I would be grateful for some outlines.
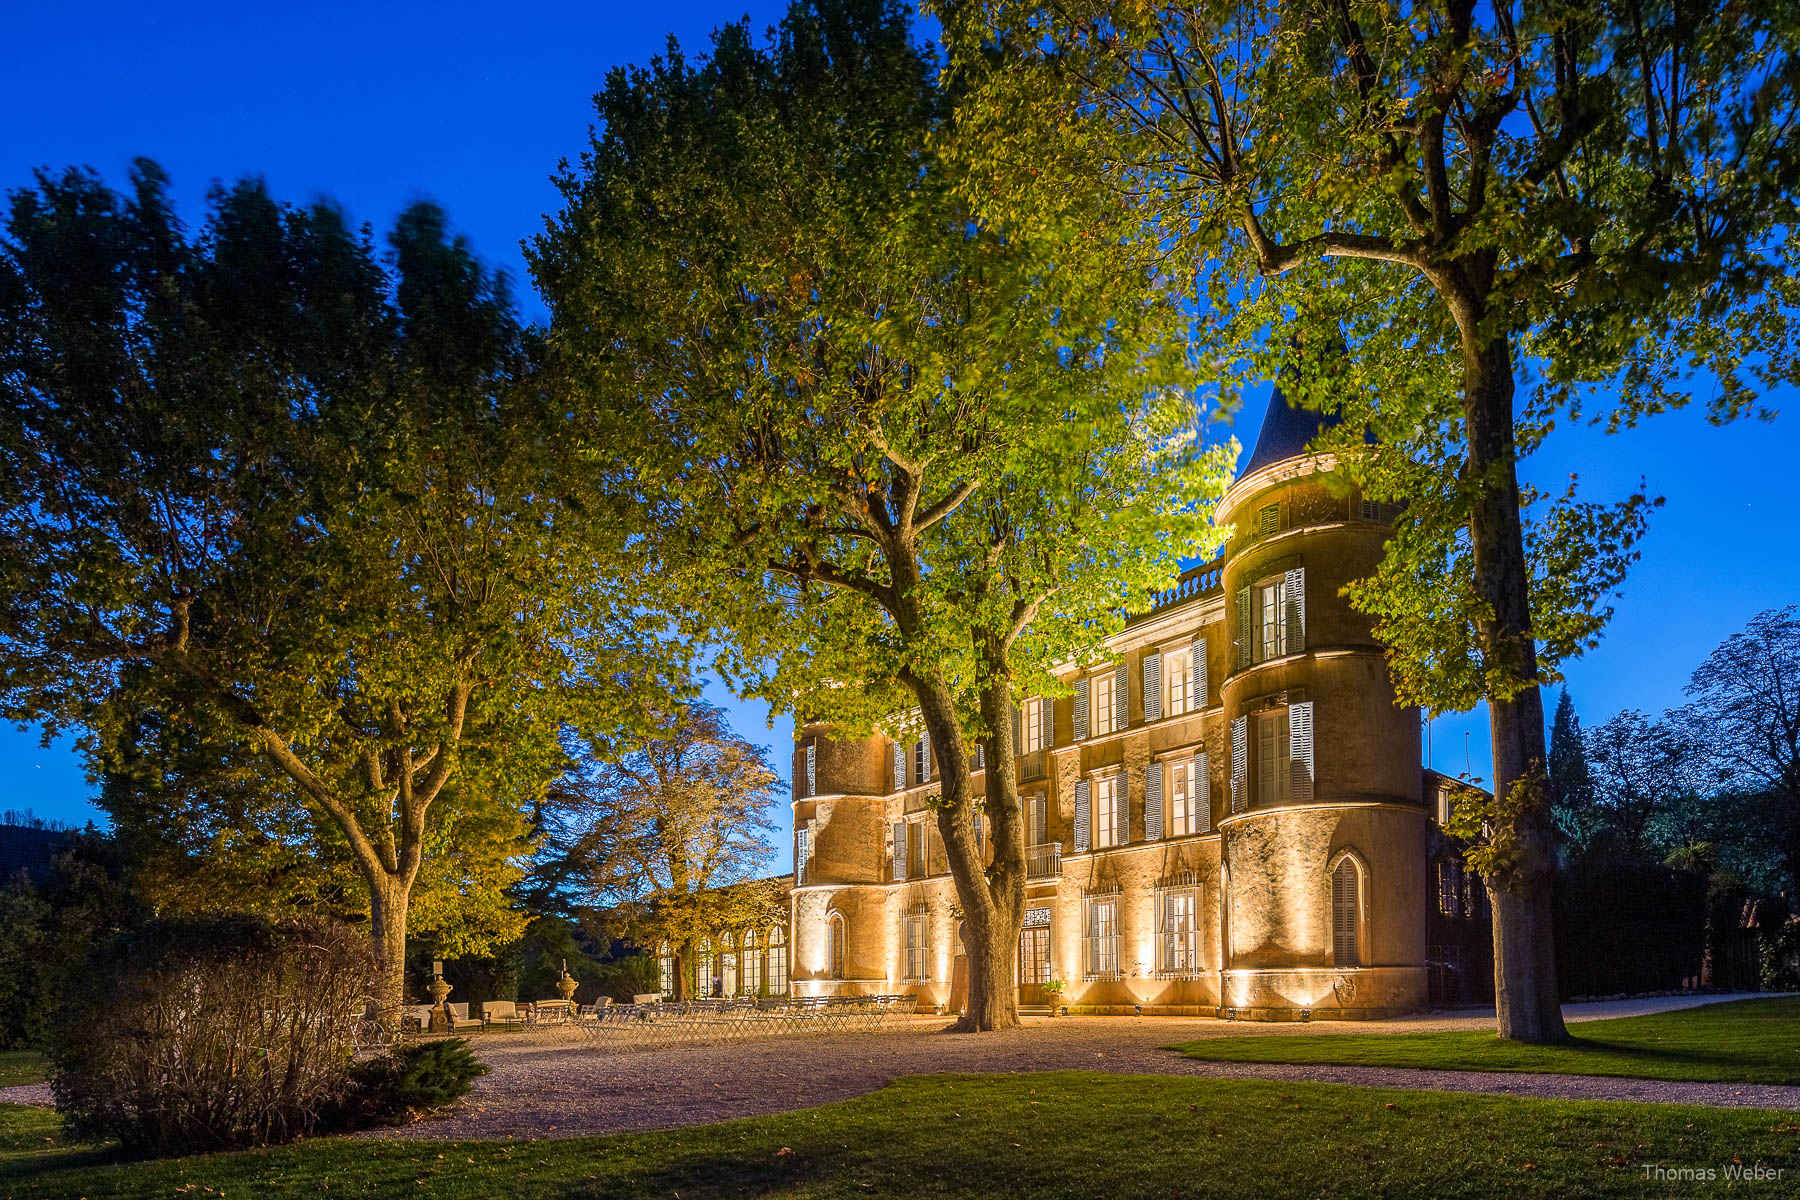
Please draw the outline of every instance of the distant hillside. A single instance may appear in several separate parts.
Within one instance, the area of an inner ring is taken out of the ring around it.
[[[72,836],[71,830],[35,824],[0,824],[0,884],[12,878],[15,872],[22,869],[36,882],[42,883],[48,876],[53,855],[63,848]]]

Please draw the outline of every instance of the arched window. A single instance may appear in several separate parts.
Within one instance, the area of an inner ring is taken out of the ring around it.
[[[750,996],[755,996],[761,994],[763,979],[763,960],[756,932],[752,929],[743,932],[740,943],[742,960],[740,975],[741,993]]]
[[[1331,886],[1333,949],[1334,965],[1341,967],[1355,967],[1360,965],[1359,931],[1360,919],[1360,876],[1356,863],[1347,855],[1339,862],[1332,875]]]
[[[785,996],[789,991],[787,950],[784,927],[777,926],[770,929],[768,943],[768,979],[767,983],[769,994],[777,996]]]
[[[699,944],[698,959],[696,966],[696,995],[704,997],[712,995],[716,966],[712,941],[708,938],[703,938]]]
[[[658,989],[663,996],[673,996],[676,962],[669,943],[665,941],[660,944],[657,949]]]
[[[829,969],[828,977],[835,980],[844,979],[845,961],[845,939],[844,922],[841,915],[833,914],[830,923]]]

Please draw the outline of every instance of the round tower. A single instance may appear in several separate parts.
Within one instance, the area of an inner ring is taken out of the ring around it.
[[[1381,646],[1373,638],[1368,619],[1350,608],[1340,589],[1374,571],[1394,512],[1364,500],[1345,480],[1330,478],[1335,461],[1307,449],[1322,427],[1320,415],[1293,407],[1277,390],[1253,452],[1220,506],[1218,520],[1234,527],[1222,569],[1230,650],[1221,692],[1229,772],[1220,831],[1225,895],[1220,991],[1226,1014],[1246,1018],[1373,1017],[1418,1009],[1426,999],[1426,815],[1422,804],[1418,711],[1395,705]]]

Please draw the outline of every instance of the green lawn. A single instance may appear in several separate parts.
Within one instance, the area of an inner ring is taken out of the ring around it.
[[[0,1051],[0,1088],[43,1082],[47,1077],[47,1064],[39,1052],[28,1051]]]
[[[1200,1039],[1174,1047],[1193,1058],[1244,1062],[1321,1064],[1623,1076],[1671,1080],[1782,1084],[1800,1084],[1800,999],[1785,997],[1736,1001],[1651,1015],[1570,1024],[1573,1042],[1551,1047],[1521,1045],[1481,1031],[1395,1034],[1306,1034]]]
[[[912,1077],[866,1097],[805,1111],[662,1133],[525,1142],[384,1142],[325,1140],[287,1148],[148,1163],[115,1163],[102,1150],[61,1145],[53,1113],[0,1106],[0,1197],[319,1196],[483,1198],[498,1196],[568,1200],[643,1196],[709,1200],[746,1196],[847,1197],[1153,1198],[1318,1196],[1351,1197],[1633,1197],[1696,1194],[1691,1180],[1645,1178],[1645,1164],[1718,1171],[1761,1167],[1800,1180],[1800,1114],[1364,1089],[1323,1085],[1064,1072],[1034,1075]],[[1789,1184],[1764,1182],[1744,1189],[1754,1194],[1783,1195]]]

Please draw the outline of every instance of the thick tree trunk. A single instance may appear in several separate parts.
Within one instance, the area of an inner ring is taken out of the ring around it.
[[[1505,849],[1502,863],[1485,881],[1492,905],[1498,1034],[1503,1038],[1540,1043],[1566,1039],[1556,979],[1551,911],[1554,844],[1547,777],[1546,737],[1529,603],[1529,577],[1520,512],[1514,425],[1514,382],[1509,343],[1502,337],[1479,340],[1480,312],[1457,314],[1464,331],[1464,406],[1469,446],[1466,479],[1476,487],[1470,523],[1475,588],[1489,610],[1477,629],[1489,679],[1499,678],[1512,694],[1503,698],[1489,694],[1497,816],[1494,837]]]
[[[405,952],[410,888],[396,878],[384,873],[368,879],[371,899],[371,938],[376,967],[376,1002],[385,1020],[397,1019],[398,1010],[405,1002]]]
[[[968,957],[968,997],[965,1011],[952,1028],[960,1033],[1014,1028],[1019,1024],[1013,962],[1023,917],[1024,869],[1023,824],[1018,803],[1011,731],[1010,697],[1003,682],[983,696],[983,719],[992,731],[983,805],[992,827],[993,866],[984,868],[974,835],[974,801],[967,746],[948,691],[939,685],[920,688],[921,711],[940,756],[942,805],[936,814],[947,860],[964,912],[964,943]]]

